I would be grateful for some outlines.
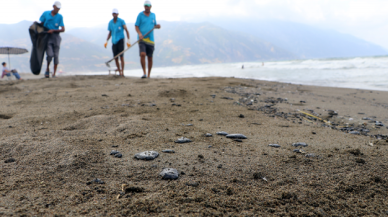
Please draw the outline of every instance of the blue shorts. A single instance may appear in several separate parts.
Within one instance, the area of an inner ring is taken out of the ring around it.
[[[112,49],[114,57],[116,56],[124,50],[124,39],[120,39],[117,43],[112,45]],[[124,55],[124,53],[119,56],[121,57],[125,56]]]

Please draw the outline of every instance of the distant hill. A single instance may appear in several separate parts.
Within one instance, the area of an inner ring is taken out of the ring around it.
[[[216,19],[211,22],[228,30],[238,31],[252,35],[263,40],[267,41],[293,53],[302,59],[321,58],[342,58],[351,57],[374,56],[387,55],[388,51],[382,47],[358,38],[348,34],[344,34],[336,31],[318,28],[303,24],[281,21],[256,21],[252,22],[252,20],[234,18],[232,19]]]
[[[227,30],[209,23],[202,23],[198,24],[179,22],[163,22],[163,29],[159,32],[156,41],[158,48],[156,53],[160,59],[164,59],[164,62],[170,62],[170,64],[187,64],[216,63],[244,61],[277,60],[296,58],[293,54],[281,48],[270,43],[249,35]]]
[[[209,23],[201,23],[197,24],[182,22],[171,22],[161,21],[162,28],[159,30],[155,30],[155,39],[156,45],[154,62],[156,66],[167,66],[187,64],[216,63],[244,61],[269,60],[277,60],[295,58],[297,57],[291,53],[272,44],[254,37],[221,28]],[[107,35],[107,27],[84,28],[71,29],[68,33],[93,43],[97,45],[102,46],[106,39]],[[126,61],[131,62],[135,61],[137,65],[139,53],[137,46],[126,53]],[[126,23],[131,36],[131,43],[137,41],[137,35],[133,23]]]

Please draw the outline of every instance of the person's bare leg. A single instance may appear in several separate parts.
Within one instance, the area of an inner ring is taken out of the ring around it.
[[[119,72],[119,75],[121,75],[120,65],[119,62],[119,58],[115,58],[115,60],[116,66]]]
[[[146,76],[146,71],[145,64],[146,66],[145,61],[146,53],[144,52],[143,51],[140,55],[140,60],[143,71],[144,76]]]
[[[124,65],[125,67],[124,57],[122,56],[120,57],[121,63],[121,76],[124,77]]]
[[[54,69],[53,76],[57,75],[56,74],[58,64],[54,64]]]
[[[51,61],[49,62],[48,60],[47,63],[47,67],[45,72],[46,72],[50,72],[50,68],[49,70],[50,65]],[[51,73],[48,73],[48,77],[46,77],[46,73],[45,73],[45,77],[48,78],[49,78],[50,74]]]
[[[50,62],[47,62],[47,66],[46,71],[49,71]]]
[[[53,45],[52,48],[53,48],[53,52],[54,56],[53,55],[54,64],[54,68],[53,75],[51,76],[55,77],[56,75],[57,68],[59,61],[58,62],[59,58],[58,60],[59,56],[58,57],[59,53],[59,45]],[[59,42],[60,44],[60,41]]]
[[[148,78],[150,78],[151,71],[153,63],[153,58],[152,57],[148,57]]]
[[[50,72],[50,66],[52,59],[53,61],[54,56],[54,52],[53,48],[54,49],[52,44],[48,44],[47,47],[46,51],[46,55],[47,65],[46,72]],[[50,76],[50,73],[47,75]]]

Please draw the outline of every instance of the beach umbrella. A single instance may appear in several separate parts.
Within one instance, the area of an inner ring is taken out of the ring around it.
[[[5,46],[7,47],[0,47],[0,54],[7,54],[8,56],[8,66],[11,67],[10,63],[10,59],[9,55],[15,55],[27,53],[28,51],[27,49],[18,47],[9,47]]]

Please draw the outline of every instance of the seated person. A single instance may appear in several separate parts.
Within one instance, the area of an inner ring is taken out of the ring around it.
[[[3,67],[1,79],[2,78],[5,76],[10,77],[11,75],[11,73],[15,76],[17,80],[22,80],[20,76],[16,70],[15,69],[11,70],[10,70],[5,66],[7,65],[4,61],[2,64]]]

